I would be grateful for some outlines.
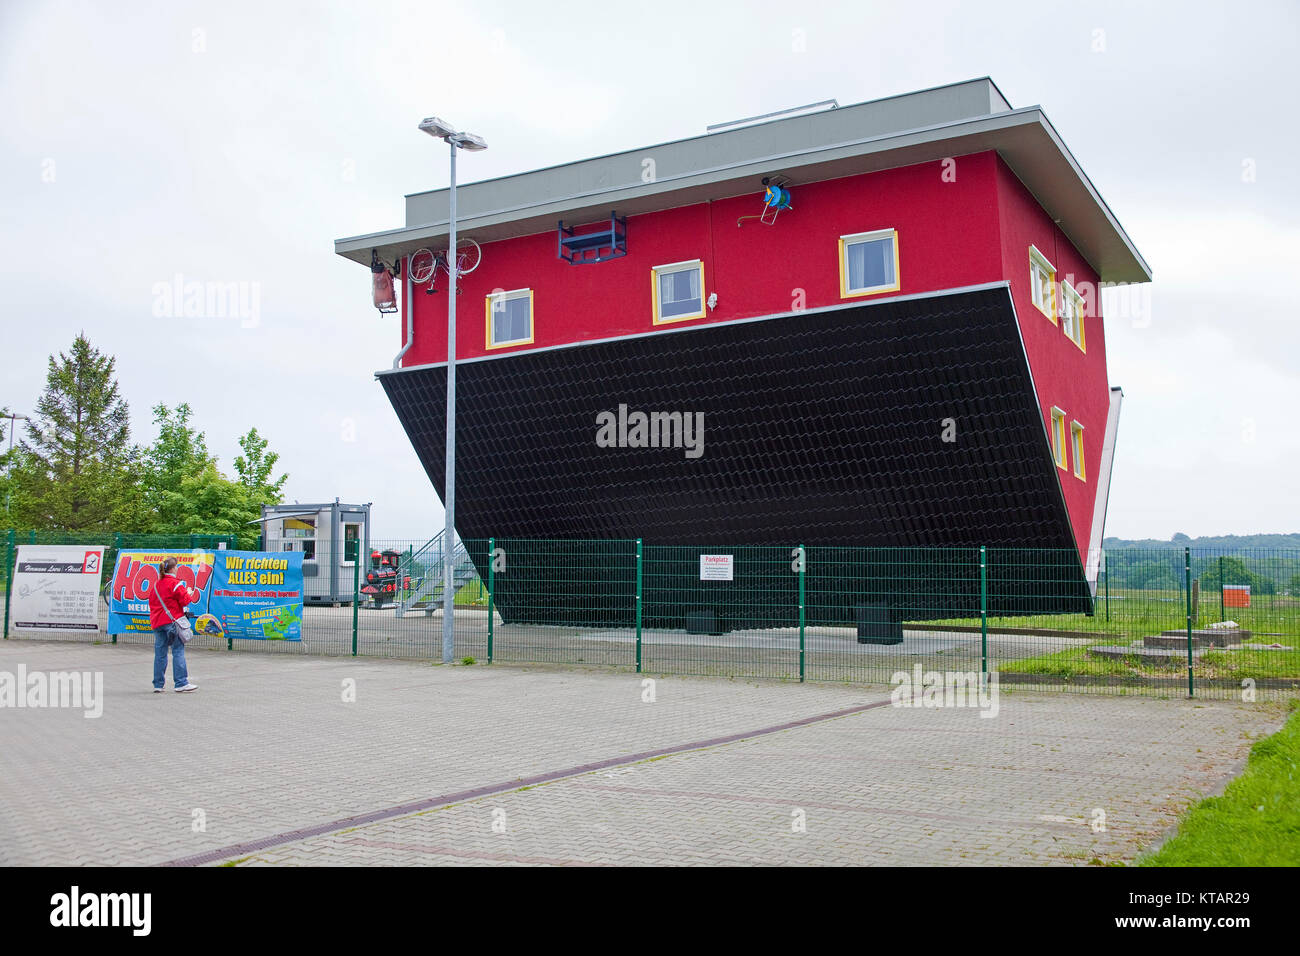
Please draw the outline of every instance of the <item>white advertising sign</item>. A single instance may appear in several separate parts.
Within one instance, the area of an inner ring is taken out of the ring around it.
[[[103,546],[55,545],[19,545],[12,585],[11,627],[19,631],[75,630],[98,631],[98,606],[103,554]]]
[[[733,555],[702,555],[700,557],[700,580],[733,581]]]

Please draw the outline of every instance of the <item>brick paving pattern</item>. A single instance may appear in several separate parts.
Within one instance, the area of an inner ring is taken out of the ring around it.
[[[104,674],[104,716],[88,720],[76,709],[0,709],[0,865],[155,864],[217,854],[248,843],[261,847],[231,856],[242,865],[393,864],[557,865],[698,864],[1068,864],[1129,859],[1158,839],[1188,802],[1220,788],[1240,766],[1252,741],[1281,725],[1282,705],[1003,691],[997,718],[981,718],[975,709],[860,708],[888,699],[888,688],[662,677],[648,703],[638,675],[510,665],[448,667],[402,661],[190,652],[194,695],[150,694],[151,651],[139,646],[10,641],[0,647],[0,672],[96,670]],[[857,712],[698,749],[676,748],[852,709]],[[528,779],[596,763],[600,769],[522,788]],[[492,792],[444,806],[431,798],[484,788]],[[297,840],[286,836],[305,827],[323,831]],[[344,701],[347,682],[355,682],[355,702]]]

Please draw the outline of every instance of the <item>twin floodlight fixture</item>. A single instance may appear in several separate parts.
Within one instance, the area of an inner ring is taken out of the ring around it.
[[[484,139],[478,135],[457,130],[451,125],[437,116],[431,116],[422,120],[419,125],[419,129],[434,137],[464,149],[475,151],[480,151],[486,149],[487,145]]]

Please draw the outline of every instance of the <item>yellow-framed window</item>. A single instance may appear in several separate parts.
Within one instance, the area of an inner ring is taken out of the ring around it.
[[[1085,456],[1084,447],[1084,427],[1075,420],[1071,424],[1071,439],[1073,459],[1073,472],[1076,477],[1082,480],[1086,480]]]
[[[534,297],[531,288],[491,293],[485,297],[486,332],[486,349],[492,349],[529,344],[534,342]]]
[[[1082,297],[1068,281],[1062,281],[1061,286],[1062,293],[1061,312],[1061,326],[1067,337],[1082,351],[1086,352],[1084,323],[1085,317],[1085,303]]]
[[[890,228],[840,236],[839,241],[839,262],[840,296],[846,298],[900,290],[899,247],[897,230]]]
[[[1056,275],[1055,266],[1032,244],[1029,248],[1031,297],[1032,303],[1054,323],[1058,322],[1057,315]]]
[[[701,318],[706,315],[704,266],[702,260],[697,259],[652,267],[652,320],[655,325]]]
[[[1051,411],[1051,438],[1053,457],[1057,466],[1063,470],[1067,467],[1066,433],[1065,429],[1066,413],[1059,408],[1053,407]]]

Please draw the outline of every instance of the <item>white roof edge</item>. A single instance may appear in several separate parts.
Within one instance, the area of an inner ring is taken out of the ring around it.
[[[1117,439],[1118,422],[1123,398],[1122,388],[1113,385],[1110,389],[1110,399],[1101,459],[1098,463],[1097,474],[1097,486],[1091,530],[1086,574],[1094,599],[1096,595],[1098,577],[1103,557],[1104,528]]]

